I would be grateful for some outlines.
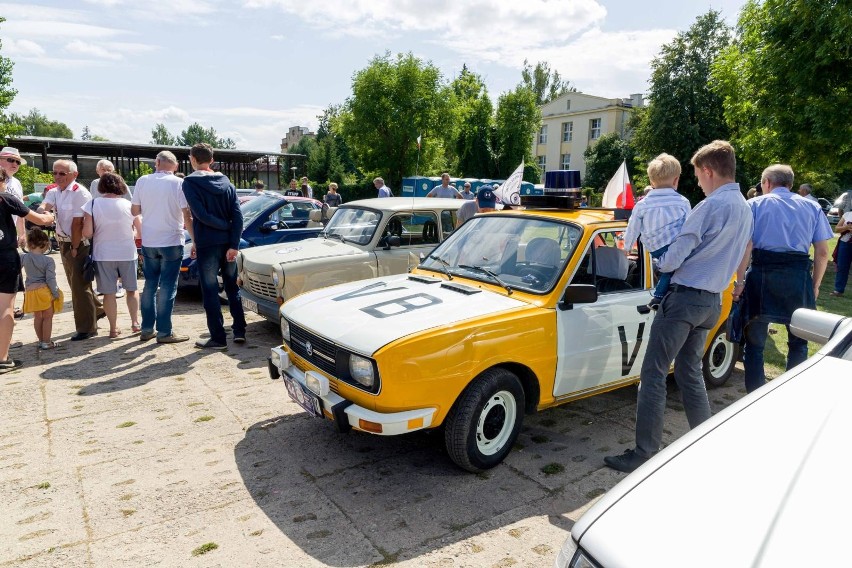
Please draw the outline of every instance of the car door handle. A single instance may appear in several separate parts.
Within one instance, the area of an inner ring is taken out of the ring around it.
[[[639,314],[645,315],[651,312],[651,308],[646,304],[643,304],[636,307]]]

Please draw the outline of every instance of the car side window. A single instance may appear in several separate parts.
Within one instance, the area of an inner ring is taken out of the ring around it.
[[[590,246],[585,250],[584,255],[570,283],[595,284],[600,294],[604,294],[643,289],[644,280],[642,274],[643,265],[641,248],[626,254],[623,249],[623,231],[601,231],[592,238]]]
[[[279,222],[283,221],[285,222],[293,220],[293,204],[288,203],[275,210],[270,216],[269,220]]]
[[[395,214],[389,221],[385,232],[400,237],[400,247],[406,247],[419,246],[427,244],[439,244],[440,238],[438,230],[437,215],[433,212],[424,212],[419,211],[412,213],[408,212]]]
[[[456,223],[456,210],[445,210],[441,212],[441,224],[443,239],[445,239],[454,231]]]

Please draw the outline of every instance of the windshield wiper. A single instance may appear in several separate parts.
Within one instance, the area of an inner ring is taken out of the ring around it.
[[[504,282],[492,271],[486,268],[480,266],[466,265],[463,264],[458,266],[460,268],[480,272],[486,274],[492,278],[500,285],[506,289],[508,295],[512,295],[513,291],[512,287]]]
[[[447,276],[448,280],[452,280],[453,277],[449,270],[451,266],[446,260],[439,256],[431,254],[427,257],[429,258],[437,260],[443,268],[443,273]]]
[[[333,237],[341,241],[343,243],[349,242],[349,239],[338,233],[330,233],[326,231],[322,233],[325,238]]]

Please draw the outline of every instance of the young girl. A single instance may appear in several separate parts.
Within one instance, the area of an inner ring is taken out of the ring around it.
[[[51,349],[55,347],[55,343],[51,340],[53,314],[61,311],[64,301],[64,295],[57,285],[54,259],[44,254],[49,250],[51,243],[46,233],[38,228],[32,228],[27,235],[27,247],[29,252],[22,256],[22,265],[26,274],[23,313],[34,313],[34,327],[39,341],[38,345],[39,349]]]

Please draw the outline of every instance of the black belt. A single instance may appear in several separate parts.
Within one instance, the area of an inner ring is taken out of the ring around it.
[[[713,293],[709,291],[680,284],[672,284],[670,287],[671,290],[677,292],[690,292],[709,293]]]

